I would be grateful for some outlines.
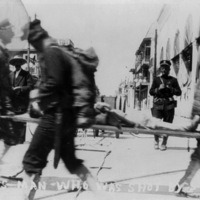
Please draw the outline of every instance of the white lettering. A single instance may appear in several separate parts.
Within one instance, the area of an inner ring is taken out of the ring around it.
[[[114,184],[110,184],[109,187],[109,192],[115,192],[115,188]]]
[[[30,190],[33,190],[31,189],[37,190],[37,186],[35,182],[33,180],[31,183]]]
[[[147,185],[147,191],[152,191],[153,187],[153,185]]]
[[[43,182],[39,182],[38,185],[38,189],[41,190],[46,190],[46,182],[41,183]]]
[[[173,184],[169,184],[168,192],[169,191],[170,192],[174,192],[175,188],[175,185]],[[179,191],[179,186],[178,189]]]
[[[57,190],[62,190],[62,189],[66,190],[69,189],[70,183],[70,181],[67,181],[67,185],[65,182],[58,183],[60,182],[56,182],[57,188]]]
[[[83,183],[83,188],[84,190],[88,190],[89,186],[87,182],[85,180]]]
[[[121,185],[122,184],[118,183],[114,186],[116,186],[116,192],[120,192],[121,190]]]
[[[138,184],[138,192],[144,192],[146,189],[146,185],[142,184]]]
[[[81,187],[81,181],[79,180],[72,180],[72,190],[77,189]]]
[[[155,192],[156,190],[156,192],[159,191],[160,184],[159,186],[158,184],[154,186],[156,186]]]
[[[21,188],[28,189],[28,187],[27,182],[24,181],[20,182],[22,181],[18,181],[17,184],[17,188]]]
[[[108,188],[108,184],[107,183],[103,185],[102,184],[102,188],[105,192]]]
[[[128,191],[129,192],[134,192],[135,191],[134,188],[134,184],[129,184]]]

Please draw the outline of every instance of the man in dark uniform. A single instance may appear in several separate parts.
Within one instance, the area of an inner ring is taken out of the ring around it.
[[[79,176],[82,181],[87,181],[90,189],[96,190],[96,182],[89,171],[84,165],[82,160],[78,159],[75,154],[74,137],[76,130],[76,116],[73,107],[74,98],[72,84],[72,66],[67,55],[64,55],[62,50],[59,48],[48,34],[40,25],[40,21],[36,19],[30,23],[30,30],[28,39],[30,43],[41,55],[40,61],[41,73],[41,83],[37,89],[30,93],[31,97],[37,99],[37,100],[44,113],[38,126],[34,134],[30,145],[24,157],[23,162],[24,169],[25,171],[24,182],[30,184],[34,181],[37,185],[40,176],[47,163],[47,158],[50,152],[54,147],[57,148],[56,138],[60,140],[59,149],[57,152],[67,168],[70,172]],[[26,196],[29,200],[34,198],[35,191],[28,187],[26,191]],[[59,132],[60,138],[58,138],[58,130]],[[61,123],[58,125],[58,121]],[[59,156],[56,153],[55,156]]]
[[[181,95],[181,90],[179,85],[177,79],[169,75],[170,69],[171,64],[169,60],[162,60],[160,63],[160,68],[161,76],[156,77],[153,81],[152,85],[149,92],[154,98],[153,99],[153,104],[152,113],[153,117],[155,117],[161,119],[165,122],[167,122],[172,123],[174,118],[176,103],[176,102],[173,97],[174,95],[179,96]],[[161,145],[160,148],[162,151],[167,149],[167,141],[168,137],[167,136],[163,136],[163,140]],[[159,137],[158,135],[154,135],[155,141],[155,149],[159,149]]]
[[[29,72],[22,69],[21,66],[25,64],[26,62],[27,61],[20,56],[18,55],[15,56],[8,62],[15,67],[15,71],[11,72],[10,75],[12,86],[12,96],[11,94],[12,103],[13,107],[16,114],[23,114],[27,112],[27,110],[29,102],[29,92],[33,89],[34,83],[32,77]],[[14,122],[14,127],[17,138],[17,143],[22,144],[25,140],[26,127],[26,123],[22,122]]]

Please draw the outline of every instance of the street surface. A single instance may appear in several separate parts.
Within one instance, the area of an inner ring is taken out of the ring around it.
[[[105,183],[98,194],[94,194],[87,190],[87,185],[83,186],[85,190],[79,192],[80,182],[75,175],[71,175],[65,168],[61,160],[56,171],[53,167],[53,162],[54,150],[49,156],[49,162],[43,173],[42,178],[35,197],[36,200],[79,200],[100,199],[104,200],[109,199],[116,200],[120,199],[127,200],[147,200],[184,200],[184,197],[178,197],[173,193],[173,189],[183,174],[189,163],[191,154],[196,145],[196,140],[192,139],[172,137],[168,138],[168,148],[166,151],[154,150],[154,145],[153,136],[141,134],[137,135],[133,133],[126,133],[120,134],[119,140],[115,138],[115,133],[110,131],[100,132],[99,136],[94,138],[93,130],[89,129],[86,133],[79,129],[76,139],[77,156],[85,161],[86,166],[88,166],[93,174],[99,181]],[[28,130],[27,141],[23,144],[11,148],[6,156],[3,160],[0,166],[0,174],[6,176],[11,176],[17,174],[22,169],[21,162],[31,139],[34,125],[28,124]],[[20,181],[8,181],[5,187],[0,188],[0,199],[5,200],[20,200],[20,196],[21,188]],[[193,180],[192,185],[196,191],[200,191],[200,171]],[[16,176],[23,177],[23,172]],[[2,180],[7,181],[7,179]]]

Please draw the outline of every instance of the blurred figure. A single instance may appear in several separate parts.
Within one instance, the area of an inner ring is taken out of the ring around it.
[[[9,70],[9,56],[8,52],[5,48],[5,45],[11,42],[11,41],[13,34],[10,34],[10,38],[6,36],[6,39],[2,37],[1,30],[5,30],[8,24],[5,20],[4,23],[0,23],[0,74],[0,115],[7,115],[11,116],[14,115],[13,108],[11,104],[10,96],[11,90],[11,82],[9,76],[10,71]],[[3,158],[10,147],[11,146],[16,144],[15,135],[13,129],[12,122],[6,120],[0,119],[0,139],[4,141],[3,142],[0,147],[0,160],[1,162]]]
[[[0,115],[6,115],[10,116],[14,115],[13,109],[11,103],[10,97],[9,97],[11,90],[11,86],[9,76],[8,54],[7,51],[0,46]],[[11,122],[7,120],[0,119],[0,138],[2,141],[0,147],[0,162],[1,162],[6,153],[12,145],[16,145],[16,141],[15,136],[13,129],[12,122]]]
[[[152,116],[161,119],[165,122],[167,122],[172,123],[174,118],[176,103],[178,103],[174,100],[173,96],[176,95],[176,96],[180,96],[182,92],[178,83],[177,79],[169,75],[170,69],[171,64],[169,60],[163,60],[160,62],[160,66],[161,76],[154,78],[152,85],[149,92],[154,98],[153,101]],[[167,141],[168,137],[167,136],[163,136],[163,140],[159,150],[163,151],[167,149]],[[158,135],[154,135],[155,143],[154,142],[154,147],[155,149],[159,149],[159,137]]]
[[[200,193],[198,193],[198,195],[194,192],[194,188],[191,185],[191,183],[194,177],[199,170],[200,168],[200,139],[197,139],[197,147],[196,147],[194,152],[192,153],[190,162],[186,170],[184,175],[179,181],[175,188],[175,193],[176,193],[181,196],[190,197],[200,197]],[[199,121],[200,123],[200,120]]]
[[[41,75],[41,83],[36,90],[32,91],[29,98],[37,100],[44,113],[38,126],[34,134],[30,145],[24,156],[23,162],[24,170],[25,170],[24,181],[29,186],[25,192],[25,199],[27,198],[30,200],[34,198],[35,190],[31,188],[32,182],[33,181],[37,184],[40,176],[47,163],[47,158],[51,150],[55,147],[55,152],[54,167],[56,168],[58,163],[59,157],[62,159],[66,167],[72,174],[76,174],[83,181],[87,181],[89,188],[94,191],[96,190],[96,181],[80,159],[77,159],[75,154],[74,137],[76,130],[76,116],[73,107],[74,96],[73,98],[72,83],[71,64],[68,58],[54,42],[48,34],[40,25],[40,21],[37,19],[30,23],[30,30],[28,39],[30,43],[41,55],[40,59]]]
[[[25,64],[26,60],[21,57],[22,56],[17,55],[8,62],[15,67],[15,71],[14,71],[10,73],[10,77],[12,85],[12,97],[11,95],[12,100],[12,104],[14,108],[15,113],[18,114],[22,114],[26,113],[28,108],[29,102],[29,92],[33,89],[34,83],[32,77],[29,72],[22,69],[21,66]],[[21,144],[24,143],[25,139],[26,129],[26,123],[22,122],[14,122],[14,128],[17,138],[17,143]]]
[[[192,188],[191,183],[194,177],[199,170],[200,168],[200,140],[198,137],[197,142],[197,146],[194,151],[191,155],[190,162],[183,176],[179,181],[175,189],[175,192],[179,195],[189,197],[200,197],[200,193],[196,194],[193,187]],[[196,122],[199,122],[196,126],[197,128],[200,122],[200,103],[199,105],[200,98],[199,100],[200,88],[200,82],[198,79],[198,81],[195,88],[194,99],[192,106],[192,110],[191,115],[196,117],[193,118],[196,118]]]

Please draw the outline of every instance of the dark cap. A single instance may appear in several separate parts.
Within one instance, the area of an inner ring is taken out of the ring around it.
[[[160,66],[162,67],[166,66],[170,67],[171,66],[171,62],[168,60],[163,60],[161,61],[160,62]]]
[[[49,37],[48,32],[44,30],[41,26],[41,21],[37,19],[33,20],[35,21],[30,22],[30,27],[28,28],[30,28],[28,37],[28,41],[31,43],[36,41],[40,39],[43,39]]]

